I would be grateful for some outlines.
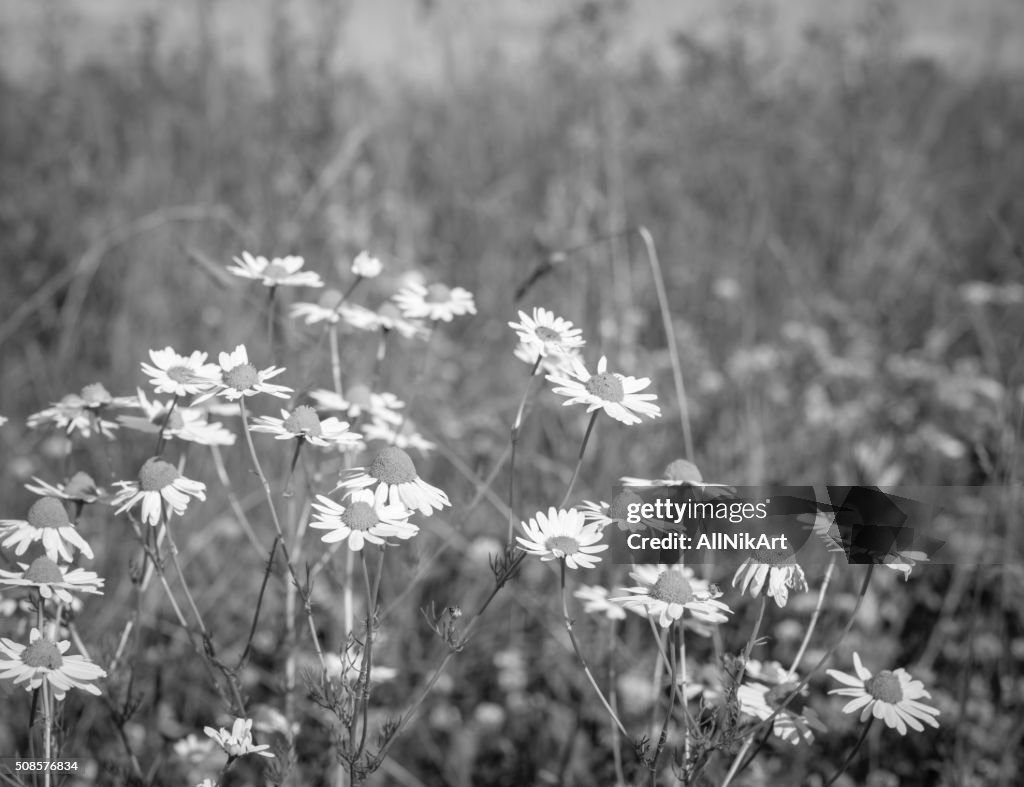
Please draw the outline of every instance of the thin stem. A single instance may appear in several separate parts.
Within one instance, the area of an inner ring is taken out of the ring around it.
[[[162,421],[157,440],[155,455],[159,456],[162,452],[165,442],[165,432],[171,417],[179,401],[179,395],[175,394],[172,399],[171,403]]]
[[[526,404],[529,397],[533,381],[539,371],[542,360],[542,356],[538,353],[538,357],[532,368],[529,380],[520,400],[510,434],[510,451],[508,505],[508,518],[507,545],[512,546],[514,537],[515,466],[516,453]]]
[[[329,337],[331,362],[332,380],[335,392],[339,397],[343,397],[341,377],[341,370],[338,340],[338,325],[335,323],[329,327]]]
[[[824,787],[830,787],[846,770],[852,762],[857,752],[858,752],[875,720],[873,715],[865,725],[860,735],[843,763],[834,775],[825,783]]]
[[[617,704],[616,677],[615,663],[617,646],[616,625],[614,620],[610,620],[608,628],[609,638],[609,664],[608,669],[609,691],[609,704],[616,716],[618,712]],[[625,787],[626,785],[619,742],[619,733],[613,719],[609,716],[609,724],[612,738],[613,754],[613,761],[616,777],[616,787]]]
[[[816,605],[803,640],[788,672],[788,679],[792,680],[797,671],[811,639],[822,610],[827,590],[831,581],[837,558],[832,554],[823,578]]]
[[[44,758],[47,762],[51,760],[52,740],[52,699],[50,691],[48,679],[44,678],[42,682],[42,708],[44,724]],[[51,781],[50,771],[48,769],[44,771],[44,787],[50,787]]]
[[[608,714],[622,735],[628,738],[629,734],[599,687],[580,648],[574,632],[572,619],[569,615],[566,594],[566,565],[564,558],[560,561],[560,587],[563,618],[573,648],[587,678]]]
[[[601,410],[595,410],[591,415],[580,448],[576,464],[564,497],[559,508],[564,508],[570,498],[580,471],[586,448],[598,416]]]
[[[756,619],[750,635],[745,647],[742,661],[735,682],[738,687],[741,684],[744,676],[747,664],[749,660],[762,623],[766,609],[767,601],[767,592],[761,595]]]
[[[656,784],[657,762],[667,740],[669,725],[674,711],[678,687],[676,676],[678,669],[678,663],[676,657],[676,650],[673,646],[670,650],[670,678],[671,686],[669,702],[655,751],[648,765],[652,787]],[[678,622],[672,621],[670,639],[675,640],[679,638]],[[689,761],[688,741],[689,735],[688,730],[684,730],[684,741],[686,748],[684,764]],[[684,687],[684,703],[685,701],[685,685]]]
[[[225,466],[219,447],[211,444],[210,448],[218,478],[226,490],[230,506],[244,533],[257,552],[262,555],[264,549],[256,535],[240,501],[235,493]]]
[[[354,618],[354,604],[352,582],[352,577],[354,570],[354,552],[350,549],[346,549],[345,568],[345,572],[343,584],[343,600],[344,622],[347,643],[353,634]]]
[[[269,287],[269,292],[267,306],[267,320],[268,344],[270,351],[271,359],[273,359],[275,347],[275,298],[277,285]]]

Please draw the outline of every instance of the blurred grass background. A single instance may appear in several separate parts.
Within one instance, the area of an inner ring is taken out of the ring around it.
[[[211,279],[197,259],[224,264],[243,249],[270,255],[297,253],[329,279],[364,247],[399,271],[414,268],[475,293],[480,315],[448,325],[436,339],[412,417],[482,477],[502,452],[528,369],[510,357],[516,307],[546,306],[586,329],[590,363],[603,353],[622,373],[652,377],[666,412],[658,426],[630,429],[602,421],[579,492],[607,500],[619,475],[655,475],[682,451],[664,336],[641,245],[622,227],[648,226],[665,267],[700,465],[706,478],[748,483],[998,484],[1007,489],[997,509],[960,511],[966,545],[1002,550],[1005,568],[932,567],[906,584],[881,575],[853,643],[877,669],[917,663],[944,713],[936,736],[872,737],[852,775],[891,774],[905,784],[1013,784],[1024,700],[1018,493],[1024,126],[1024,88],[1009,45],[1020,21],[997,3],[984,23],[949,24],[948,38],[971,41],[985,58],[933,57],[927,11],[906,15],[899,4],[866,4],[845,19],[813,25],[779,45],[758,5],[733,6],[713,38],[669,29],[658,46],[623,45],[637,29],[622,3],[575,3],[518,28],[523,47],[497,51],[491,37],[460,34],[458,4],[409,4],[399,30],[434,29],[435,46],[391,56],[381,33],[381,64],[338,66],[349,18],[363,7],[312,3],[321,25],[284,3],[264,17],[259,70],[232,56],[203,23],[231,10],[218,3],[196,3],[193,33],[177,11],[123,17],[116,46],[92,52],[75,4],[47,3],[39,39],[9,14],[3,35],[37,58],[29,69],[6,62],[0,84],[0,259],[0,413],[13,419],[1,432],[4,516],[19,517],[31,499],[19,483],[34,473],[55,481],[64,468],[51,435],[26,431],[24,417],[88,383],[101,380],[115,395],[133,393],[147,348],[223,350],[262,330],[261,303]],[[446,681],[394,756],[426,784],[528,784],[562,772],[577,783],[610,783],[607,731],[560,639],[548,572],[531,565]],[[427,572],[380,647],[401,678],[379,690],[380,707],[396,710],[440,651],[415,607],[433,601],[471,605],[487,578],[485,535],[502,538],[505,517],[480,508],[463,522],[457,509],[474,491],[468,480],[440,458],[420,470],[457,500],[453,515],[402,557],[409,573]],[[153,591],[151,628],[134,686],[144,701],[131,727],[148,759],[165,755],[180,729],[199,730],[217,708]],[[257,556],[227,567],[218,562],[238,537],[229,520],[217,515],[188,536],[188,559],[225,649],[242,644],[252,599],[232,588],[251,577]],[[522,441],[523,515],[560,499],[584,423],[542,398]],[[86,526],[106,548],[93,567],[108,578],[107,603],[90,602],[83,616],[109,637],[123,624],[131,600],[122,522],[94,513]],[[103,484],[126,476],[145,446],[76,452]],[[119,749],[102,708],[73,703],[67,712],[85,714],[78,732],[114,761]],[[813,757],[776,750],[749,776],[767,782],[822,769]],[[808,610],[795,605],[772,617],[773,658],[792,656]],[[276,705],[280,666],[271,637],[247,686],[256,700]],[[416,347],[395,355],[384,382],[404,399],[420,365]],[[820,758],[837,763],[855,736],[850,720],[833,713]],[[511,293],[550,255],[579,246],[516,304]],[[317,735],[300,742],[300,754],[323,767],[331,758]],[[483,702],[505,710],[498,726],[469,725]],[[11,751],[25,730],[0,722],[0,751]],[[843,623],[841,593],[818,638],[823,642]],[[386,278],[361,295],[375,306],[395,282]],[[623,641],[635,647],[646,631],[632,620]],[[431,565],[425,560],[444,538],[455,547]],[[324,582],[318,601],[329,618],[334,589]],[[384,586],[396,595],[407,580],[397,570]],[[26,698],[4,685],[0,697],[12,707]],[[289,337],[292,353],[311,342],[297,329]],[[733,627],[726,644],[738,650],[746,631]],[[380,778],[411,785],[410,776],[391,770]],[[367,369],[372,346],[345,373]]]

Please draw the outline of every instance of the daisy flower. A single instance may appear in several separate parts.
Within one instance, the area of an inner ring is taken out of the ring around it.
[[[448,496],[441,490],[423,481],[418,475],[413,461],[404,450],[395,446],[388,446],[377,455],[368,467],[354,468],[343,473],[338,488],[361,489],[378,485],[385,489],[389,505],[400,505],[419,512],[425,516],[451,505]]]
[[[417,338],[424,339],[429,335],[429,331],[425,328],[421,322],[406,319],[403,310],[393,303],[388,302],[381,305],[376,312],[371,312],[373,316],[373,329],[378,329],[387,332],[394,331],[404,338]]]
[[[374,278],[380,275],[383,269],[383,265],[379,259],[370,255],[365,249],[359,253],[353,261],[351,268],[352,274],[364,278]]]
[[[587,413],[602,409],[611,417],[627,425],[641,423],[641,415],[652,418],[661,417],[660,407],[652,403],[657,395],[638,393],[650,385],[650,378],[636,378],[608,372],[606,357],[602,356],[597,367],[597,374],[590,375],[581,361],[573,360],[571,372],[546,375],[547,379],[556,385],[554,392],[569,398],[563,405],[587,404]]]
[[[95,482],[91,476],[84,472],[78,471],[64,483],[51,484],[33,475],[31,483],[24,484],[26,489],[42,497],[52,497],[83,504],[95,503],[106,494],[104,490],[96,486]]]
[[[827,729],[814,710],[805,705],[806,686],[777,713],[776,711],[784,700],[792,694],[800,682],[790,675],[776,662],[762,663],[752,659],[747,663],[746,674],[751,679],[736,689],[741,712],[763,721],[773,716],[771,732],[786,742],[796,746],[801,740],[807,743],[813,742],[814,731],[823,732]]]
[[[620,477],[620,483],[627,487],[642,487],[646,488],[688,486],[700,488],[728,488],[728,485],[720,484],[705,483],[699,469],[690,461],[683,459],[676,459],[668,464],[662,473],[660,478],[652,479],[633,477]]]
[[[745,560],[735,573],[732,582],[733,588],[742,582],[741,593],[746,593],[749,588],[752,597],[758,597],[767,582],[767,593],[780,608],[787,604],[790,588],[799,592],[806,592],[808,587],[803,569],[797,563],[790,550],[757,550],[754,556]]]
[[[230,401],[236,401],[244,396],[251,396],[262,393],[281,398],[288,399],[293,389],[266,381],[284,372],[284,368],[272,366],[260,371],[249,362],[247,351],[244,345],[238,345],[232,353],[219,353],[219,380],[215,387],[195,399],[193,405],[217,395],[221,396]]]
[[[542,308],[534,308],[532,318],[522,311],[518,311],[520,322],[508,322],[509,326],[515,330],[522,345],[543,358],[550,354],[567,354],[585,345],[580,329],[573,328],[573,323],[557,316],[552,312]]]
[[[90,682],[106,677],[107,672],[83,656],[65,656],[71,645],[69,641],[56,642],[44,637],[37,628],[31,628],[28,646],[0,637],[0,679],[13,679],[14,684],[25,683],[27,692],[40,688],[45,680],[52,687],[56,700],[63,700],[67,691],[73,688],[78,688],[96,696],[100,696],[100,690]]]
[[[426,454],[437,446],[418,433],[413,423],[407,419],[399,426],[380,420],[375,419],[361,429],[367,440],[379,440],[390,444],[402,449],[413,449]]]
[[[33,429],[46,423],[52,423],[70,434],[77,430],[86,438],[90,437],[94,429],[108,438],[113,438],[113,431],[118,428],[117,423],[103,418],[103,414],[112,407],[130,406],[131,398],[112,397],[105,387],[99,382],[82,387],[80,394],[68,394],[50,407],[29,416],[26,424]]]
[[[827,670],[828,675],[844,686],[828,693],[854,698],[841,709],[845,713],[853,713],[861,709],[860,721],[865,721],[870,717],[883,720],[888,727],[895,729],[902,735],[906,735],[908,727],[919,732],[923,731],[922,721],[937,729],[939,725],[935,717],[939,715],[939,710],[920,701],[931,697],[922,682],[914,679],[902,668],[892,671],[884,670],[873,676],[862,664],[859,654],[854,652],[853,659],[856,676],[832,669]]]
[[[209,446],[233,445],[237,437],[219,422],[210,422],[208,418],[211,408],[186,407],[178,406],[171,409],[171,403],[148,399],[140,388],[137,395],[137,407],[143,411],[145,417],[122,415],[118,419],[122,426],[138,431],[155,434],[159,433],[162,427],[164,436],[169,439],[177,439]],[[237,414],[237,409],[232,407],[231,414]]]
[[[318,274],[314,272],[301,270],[304,266],[304,259],[299,256],[276,257],[270,260],[262,256],[255,256],[243,250],[241,258],[234,257],[235,266],[228,266],[227,270],[234,275],[244,278],[258,280],[266,287],[294,286],[324,287],[323,282]]]
[[[521,548],[529,554],[537,556],[543,561],[563,560],[569,568],[592,568],[602,559],[596,555],[608,549],[609,545],[600,543],[603,531],[596,525],[587,523],[582,513],[575,509],[557,509],[551,506],[546,513],[539,512],[527,522],[520,523],[526,538],[516,536]]]
[[[610,600],[622,604],[631,611],[657,618],[662,627],[667,627],[674,621],[680,620],[688,609],[697,620],[710,623],[721,623],[727,620],[726,614],[732,613],[729,607],[716,599],[722,595],[716,587],[696,577],[691,569],[678,565],[641,565],[629,574],[639,585],[625,590],[629,595]]]
[[[145,462],[139,472],[137,481],[121,481],[114,483],[122,489],[111,502],[111,505],[120,506],[115,513],[119,515],[141,503],[142,521],[154,526],[158,525],[163,514],[165,501],[172,512],[180,516],[187,508],[190,496],[205,501],[206,484],[183,477],[173,465],[157,457],[153,457]]]
[[[542,356],[535,346],[519,343],[515,346],[513,353],[516,358],[528,364],[531,368],[536,365],[538,357],[541,361],[539,369],[546,374],[570,374],[573,367],[573,359],[582,361],[579,351],[572,351],[564,353],[551,352]]]
[[[0,547],[14,548],[15,555],[20,556],[26,552],[30,544],[39,541],[42,545],[46,554],[53,562],[62,559],[69,563],[72,559],[71,547],[77,549],[91,560],[94,556],[89,545],[81,536],[70,520],[65,506],[59,499],[52,497],[44,497],[35,502],[29,509],[26,520],[0,520]]]
[[[21,572],[0,570],[0,586],[19,587],[32,587],[38,589],[43,598],[49,599],[55,597],[61,603],[70,604],[72,600],[71,592],[102,594],[101,588],[105,582],[96,573],[79,568],[66,571],[48,557],[39,557],[30,564],[19,563]]]
[[[293,304],[290,309],[292,319],[302,319],[308,325],[324,322],[336,325],[342,318],[342,311],[348,307],[342,304],[342,293],[334,289],[326,289],[316,303],[302,302]]]
[[[252,719],[236,718],[230,732],[224,728],[216,729],[208,726],[204,727],[204,732],[212,739],[232,758],[254,753],[266,758],[273,758],[274,754],[268,751],[270,745],[255,745],[252,738]]]
[[[220,370],[216,364],[206,364],[207,353],[195,351],[188,357],[180,355],[169,346],[161,350],[150,350],[149,354],[152,364],[141,363],[142,370],[150,379],[150,384],[154,386],[156,393],[166,393],[178,396],[194,395],[203,392],[220,380]]]
[[[583,602],[583,609],[586,614],[602,614],[610,620],[619,620],[626,618],[626,612],[619,604],[612,602],[609,598],[609,590],[603,586],[593,585],[582,585],[572,594]]]
[[[388,392],[374,393],[367,386],[358,384],[350,387],[345,398],[332,391],[321,388],[313,391],[309,394],[321,410],[344,412],[350,419],[354,420],[366,415],[375,421],[380,421],[399,426],[403,421],[403,415],[399,412],[406,404],[393,394]]]
[[[325,447],[335,446],[343,450],[358,448],[362,446],[362,438],[358,433],[350,431],[348,423],[332,417],[321,420],[312,407],[302,405],[291,411],[281,409],[281,419],[268,416],[261,416],[252,420],[251,431],[272,434],[277,440],[299,439],[316,446]]]
[[[344,506],[323,495],[317,495],[313,507],[318,511],[310,528],[332,531],[322,536],[324,543],[334,543],[348,539],[348,547],[354,551],[361,551],[365,543],[381,545],[389,535],[405,539],[410,538],[418,532],[418,528],[407,521],[412,512],[401,505],[388,505],[387,492],[383,486],[378,486],[374,492],[367,490],[355,490],[348,495]]]
[[[630,512],[630,506],[643,504],[643,499],[633,491],[626,489],[613,498],[610,504],[603,501],[598,502],[586,501],[577,506],[587,521],[596,524],[601,530],[613,524],[623,531],[636,532],[651,524],[649,521],[641,519],[635,522],[629,520],[634,517]]]
[[[454,316],[477,313],[472,293],[460,287],[451,288],[438,282],[427,287],[416,281],[411,281],[398,293],[391,298],[398,306],[403,316],[408,318],[450,322]]]

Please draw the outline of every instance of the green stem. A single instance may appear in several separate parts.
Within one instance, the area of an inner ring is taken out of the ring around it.
[[[862,745],[875,719],[872,716],[865,725],[860,735],[843,763],[834,775],[825,783],[824,787],[830,787],[846,770],[852,762],[856,754]]]
[[[529,397],[531,385],[539,370],[543,357],[539,355],[532,368],[530,378],[519,404],[510,434],[510,445],[511,449],[509,471],[508,512],[507,545],[512,546],[514,537],[515,464],[516,454],[525,407]]]
[[[559,508],[564,508],[570,498],[579,474],[587,445],[600,411],[599,409],[593,411],[590,418],[580,448],[577,461],[574,469],[564,497]]]

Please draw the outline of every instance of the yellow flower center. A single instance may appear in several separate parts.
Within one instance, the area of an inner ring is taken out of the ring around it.
[[[296,408],[289,417],[284,420],[283,424],[286,429],[296,434],[305,434],[313,436],[320,436],[322,433],[321,423],[313,407],[303,405]]]
[[[353,530],[363,531],[367,531],[380,521],[373,507],[366,502],[358,501],[350,504],[341,516],[341,520]]]
[[[244,391],[250,389],[259,382],[258,372],[253,365],[247,363],[236,366],[223,374],[224,383],[238,391]]]
[[[337,289],[326,289],[318,300],[318,305],[326,309],[335,310],[342,300],[342,295]]]
[[[875,699],[891,704],[898,704],[904,697],[899,680],[894,673],[888,670],[884,670],[864,682],[864,689]]]
[[[753,552],[753,558],[754,562],[774,567],[789,564],[793,562],[792,554],[790,550],[786,549],[758,549]]]
[[[545,326],[537,326],[534,332],[538,339],[545,343],[550,342],[555,342],[561,340],[561,334],[554,330]]]
[[[671,604],[686,604],[694,598],[694,592],[688,580],[680,572],[672,570],[666,570],[661,573],[653,586],[649,589],[649,595],[654,599]]]
[[[63,575],[58,565],[48,558],[44,556],[36,559],[31,563],[24,573],[24,579],[34,583],[43,584],[59,583],[63,581]]]
[[[276,261],[270,264],[263,272],[264,277],[276,280],[280,280],[292,275],[288,268],[280,262]]]
[[[425,297],[425,302],[438,304],[443,303],[448,303],[451,299],[451,292],[450,288],[443,284],[438,283],[430,285],[427,289],[427,293]]]
[[[38,529],[47,528],[58,528],[67,526],[71,523],[66,510],[61,501],[53,497],[44,497],[34,503],[30,508],[27,515],[27,520],[30,525]]]
[[[579,551],[580,545],[576,539],[570,536],[561,535],[563,536],[554,536],[547,539],[545,543],[546,548],[558,556],[565,556],[573,554]]]
[[[112,397],[105,387],[100,382],[84,386],[81,391],[81,396],[88,407],[97,407],[112,403]]]
[[[799,684],[795,681],[781,683],[767,691],[764,698],[767,705],[772,708],[777,708],[796,689]],[[805,699],[799,694],[786,704],[786,709],[794,713],[799,715],[805,706]]]
[[[187,384],[194,381],[194,376],[192,371],[189,367],[182,365],[177,365],[169,368],[166,373],[169,378],[173,381],[180,384]]]
[[[25,648],[20,657],[23,663],[32,668],[43,668],[51,670],[59,669],[63,663],[62,655],[54,642],[44,638],[39,638]]]
[[[609,507],[608,516],[615,521],[626,521],[629,514],[629,506],[643,503],[642,498],[634,492],[627,489],[618,494],[612,501]]]
[[[347,395],[347,399],[349,403],[362,409],[368,409],[371,405],[370,390],[366,385],[358,384],[349,388]]]
[[[414,464],[408,454],[403,450],[394,446],[389,446],[382,450],[375,458],[371,464],[368,472],[370,476],[377,479],[381,482],[389,485],[396,484],[410,483],[418,479]]]
[[[592,376],[584,385],[585,389],[591,394],[605,401],[612,402],[619,402],[623,401],[625,395],[623,387],[621,382],[615,374],[609,372],[605,372]]]
[[[155,457],[146,461],[139,472],[138,479],[141,492],[159,491],[172,484],[179,476],[177,469],[170,463]]]
[[[96,485],[94,480],[86,473],[79,471],[72,476],[64,487],[64,492],[69,498],[76,499],[90,495],[96,491]]]

